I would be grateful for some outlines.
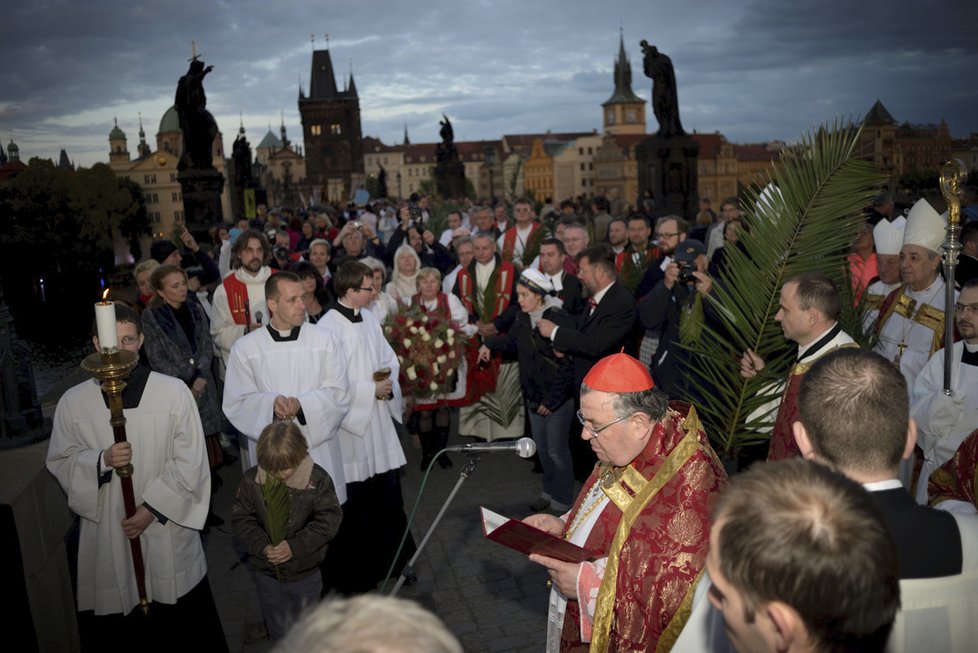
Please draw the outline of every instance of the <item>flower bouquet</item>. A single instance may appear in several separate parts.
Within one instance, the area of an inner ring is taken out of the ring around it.
[[[451,393],[455,387],[458,370],[464,359],[467,338],[456,321],[423,312],[416,306],[400,306],[396,312],[389,315],[384,326],[384,331],[400,362],[399,383],[404,397],[422,401]]]

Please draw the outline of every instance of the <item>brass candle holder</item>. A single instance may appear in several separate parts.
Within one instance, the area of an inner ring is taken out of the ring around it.
[[[126,421],[123,411],[122,393],[126,385],[126,380],[138,363],[138,355],[134,352],[116,347],[108,347],[89,355],[81,362],[81,367],[101,382],[101,390],[107,395],[110,412],[110,423],[112,427],[114,441],[118,443],[127,441],[125,425]],[[148,615],[149,607],[145,585],[145,570],[139,537],[129,540],[140,603],[144,615]],[[133,465],[130,463],[124,467],[114,469],[122,485],[126,518],[130,518],[137,512],[132,482]]]

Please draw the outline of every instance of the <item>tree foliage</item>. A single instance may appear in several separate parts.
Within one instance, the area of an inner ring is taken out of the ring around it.
[[[120,234],[132,245],[149,227],[142,192],[135,183],[117,178],[107,165],[97,164],[91,168],[74,171],[58,168],[50,160],[33,158],[26,169],[0,188],[0,274],[3,278],[5,294],[19,320],[22,316],[44,324],[48,313],[68,313],[86,322],[91,319],[91,307],[87,306],[96,295],[102,280],[112,274],[114,263],[112,232]]]
[[[780,290],[785,281],[801,272],[820,271],[830,276],[841,289],[848,283],[845,255],[864,220],[862,211],[886,179],[873,164],[853,157],[860,129],[854,125],[836,123],[805,136],[799,146],[784,151],[771,176],[774,188],[758,193],[749,189],[739,247],[728,248],[726,269],[719,275],[710,298],[716,320],[707,322],[701,313],[691,313],[683,334],[698,334],[682,343],[691,351],[690,371],[702,403],[697,408],[719,453],[733,455],[742,447],[766,442],[775,413],[766,409],[794,354],[774,319],[779,307]],[[745,350],[752,349],[768,363],[757,377],[746,381],[739,375],[739,359]],[[856,311],[847,311],[843,327],[860,333]]]

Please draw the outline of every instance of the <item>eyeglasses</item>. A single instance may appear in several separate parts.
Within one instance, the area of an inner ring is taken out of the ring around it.
[[[960,313],[966,315],[974,313],[974,314],[978,314],[978,304],[970,304],[966,305],[958,303],[954,303],[954,308],[955,312]]]
[[[358,290],[360,291],[373,292],[374,288],[372,287],[359,287]]]
[[[124,336],[119,339],[121,344],[125,346],[131,346],[139,344],[139,338],[135,336]]]
[[[630,415],[619,418],[600,427],[596,428],[588,426],[587,420],[585,419],[580,410],[579,409],[576,413],[577,418],[583,427],[593,437],[597,437],[604,430],[611,426],[627,419]]]

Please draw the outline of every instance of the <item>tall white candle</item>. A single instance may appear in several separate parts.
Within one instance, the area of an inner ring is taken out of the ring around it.
[[[113,348],[118,348],[118,342],[115,309],[114,302],[104,300],[95,304],[95,310],[98,336],[100,349]]]

